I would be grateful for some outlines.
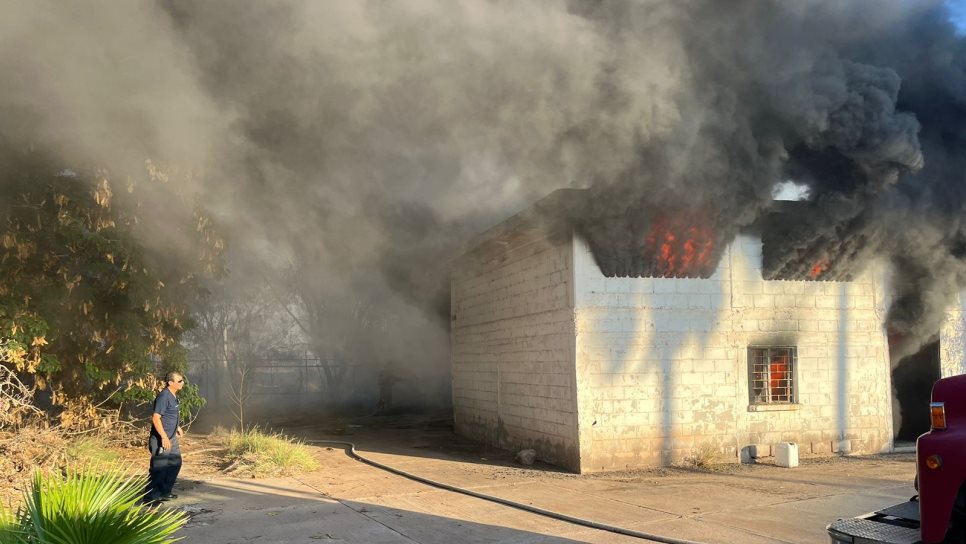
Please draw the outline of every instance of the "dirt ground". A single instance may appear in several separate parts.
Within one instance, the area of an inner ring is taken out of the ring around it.
[[[437,504],[461,505],[448,495],[425,505],[416,504],[409,494],[443,493],[365,467],[347,457],[339,446],[320,444],[316,440],[342,440],[356,443],[361,453],[372,459],[454,485],[471,487],[516,499],[525,498],[553,510],[576,509],[570,514],[605,520],[616,505],[643,501],[626,517],[632,524],[641,516],[665,516],[654,522],[667,524],[668,530],[698,531],[696,521],[719,532],[729,530],[715,525],[736,496],[753,497],[758,507],[748,526],[765,521],[775,526],[768,538],[779,535],[794,511],[792,506],[800,503],[823,511],[810,522],[808,538],[820,537],[823,526],[853,505],[852,515],[894,498],[913,494],[914,453],[853,457],[833,455],[801,457],[801,472],[778,468],[769,458],[750,466],[735,462],[578,475],[538,462],[529,468],[514,462],[514,452],[492,448],[455,436],[450,420],[444,417],[396,416],[392,417],[336,420],[320,423],[279,425],[274,429],[307,442],[323,465],[317,472],[288,478],[284,486],[311,485],[306,489],[343,502],[363,517],[351,523],[369,523],[370,511],[392,509],[392,519],[413,519],[414,526],[447,522],[462,511],[435,511]],[[53,471],[115,456],[134,473],[147,472],[146,432],[100,442],[85,435],[63,436],[39,430],[0,434],[0,499],[6,504],[19,504],[34,469]],[[266,485],[269,481],[225,474],[224,433],[189,432],[182,440],[184,463],[176,490],[188,515],[215,510],[203,497],[213,488],[237,485]],[[217,542],[200,527],[215,522],[201,516],[186,529],[187,536],[197,532],[196,541]],[[674,509],[680,501],[661,503],[663,490],[670,496],[687,495],[689,507],[679,512]],[[607,491],[606,504],[596,509],[590,497]],[[225,528],[245,518],[229,523],[228,503],[219,523]],[[543,535],[571,529],[561,527],[537,531]],[[493,512],[493,520],[505,519],[504,509]],[[490,534],[489,525],[479,525],[480,534]],[[594,541],[589,537],[573,538],[577,541]],[[267,495],[265,500],[284,500]],[[288,508],[280,503],[270,508]],[[783,537],[784,543],[797,540]],[[774,511],[774,521],[766,519]],[[680,529],[676,524],[692,524]]]
[[[477,471],[494,479],[524,476],[539,479],[604,479],[625,482],[639,482],[685,473],[733,474],[758,470],[774,465],[773,459],[765,458],[755,465],[743,465],[728,459],[718,459],[715,464],[700,467],[686,466],[614,471],[585,475],[573,474],[554,466],[538,462],[529,468],[514,462],[514,453],[473,442],[453,434],[451,422],[445,419],[396,416],[385,418],[372,418],[307,425],[295,423],[276,429],[295,438],[310,441],[318,438],[362,442],[371,447],[379,447],[384,436],[393,445],[385,450],[403,454],[407,448],[419,455],[442,455],[472,463]],[[17,433],[0,431],[0,497],[23,489],[34,469],[52,470],[83,463],[89,459],[78,458],[91,451],[71,452],[71,442],[87,439],[91,434],[67,436],[51,431],[25,430]],[[223,476],[226,468],[224,434],[218,431],[208,433],[188,432],[181,441],[184,462],[180,479],[202,479],[214,476]],[[133,472],[147,469],[148,459],[145,446],[138,443],[139,436],[129,434],[121,439],[111,433],[104,436],[106,455],[114,455]],[[866,465],[878,461],[914,460],[914,455],[890,454],[853,457],[834,455],[813,455],[801,454],[802,465],[826,464],[832,466],[845,465],[861,460]],[[93,461],[104,460],[102,456],[93,456]]]
[[[701,467],[672,467],[579,475],[538,463],[528,468],[513,462],[513,454],[457,438],[447,420],[394,417],[287,426],[284,430],[305,440],[321,463],[317,471],[284,478],[249,480],[224,478],[216,473],[185,481],[172,508],[181,508],[193,518],[180,533],[189,542],[212,544],[248,541],[277,542],[328,542],[448,544],[452,542],[605,543],[640,541],[552,519],[425,485],[351,459],[338,445],[314,442],[321,439],[353,442],[362,456],[395,468],[442,483],[595,522],[708,543],[810,543],[826,541],[825,526],[839,517],[849,517],[907,500],[913,494],[914,454],[890,454],[870,456],[802,456],[799,469],[780,468],[768,459],[751,466],[733,462]]]
[[[106,431],[97,431],[81,433],[65,433],[54,429],[26,428],[13,432],[0,432],[0,504],[15,507],[22,503],[23,494],[29,487],[32,476],[36,471],[47,472],[62,472],[71,467],[79,467],[90,464],[118,463],[131,473],[146,473],[149,460],[146,449],[147,433]],[[219,474],[225,466],[223,437],[217,434],[198,434],[189,432],[182,440],[184,463],[180,477],[183,481],[200,480]]]

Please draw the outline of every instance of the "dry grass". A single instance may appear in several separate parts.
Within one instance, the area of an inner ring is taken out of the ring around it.
[[[114,437],[106,434],[96,434],[72,435],[55,428],[45,428],[38,426],[25,426],[16,431],[0,432],[0,472],[9,483],[16,480],[18,475],[29,475],[38,470],[42,472],[63,471],[69,468],[88,466],[112,465],[122,460],[121,450]]]
[[[113,445],[107,437],[100,435],[89,435],[69,442],[67,449],[69,466],[90,466],[97,467],[114,465],[122,460],[122,455],[113,449]]]
[[[226,441],[232,431],[225,427],[221,425],[217,425],[213,427],[208,436],[213,439],[219,440]]]
[[[22,498],[23,491],[29,487],[30,479],[36,470],[44,474],[64,471],[75,459],[70,447],[71,443],[63,433],[55,429],[44,428],[40,426],[26,426],[14,431],[0,432],[0,484],[0,500],[4,503],[18,503]]]
[[[100,467],[123,466],[128,473],[146,473],[148,462],[148,454],[145,448],[148,432],[147,424],[125,423],[108,429],[100,428],[78,433],[41,425],[26,425],[15,429],[0,429],[0,504],[19,504],[23,498],[23,491],[29,488],[34,471],[44,474],[63,474],[70,470],[85,467]],[[194,457],[188,456],[185,473],[187,477],[196,477],[215,472],[222,463],[195,463],[195,459],[202,461],[201,456]],[[191,449],[205,449],[205,437],[191,437]]]
[[[729,469],[733,463],[726,463],[723,458],[719,447],[709,443],[697,447],[692,449],[690,454],[685,458],[681,467],[686,468],[712,472],[716,471]]]
[[[0,433],[0,473],[10,482],[17,474],[30,473],[35,469],[50,469],[65,465],[68,459],[67,447],[68,443],[63,434],[52,429],[47,429],[40,427],[24,427],[18,430]]]
[[[22,504],[24,490],[29,489],[34,472],[62,475],[69,470],[84,467],[123,466],[128,473],[147,472],[148,454],[145,448],[148,435],[147,422],[117,424],[110,429],[100,428],[78,433],[41,425],[25,425],[15,429],[0,429],[0,505]],[[313,470],[318,467],[318,462],[307,447],[280,434],[269,434],[256,430],[245,433],[230,432],[224,429],[216,429],[208,435],[190,433],[181,440],[185,459],[180,480],[204,478],[220,472],[251,477],[286,475]]]
[[[226,460],[230,463],[224,472],[235,474],[242,474],[258,477],[292,475],[317,469],[320,465],[310,450],[300,442],[279,433],[269,434],[254,428],[246,432],[230,432],[224,441],[227,449]]]

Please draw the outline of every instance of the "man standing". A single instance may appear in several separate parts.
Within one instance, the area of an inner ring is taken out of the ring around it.
[[[380,372],[378,376],[379,393],[379,397],[376,414],[383,415],[389,415],[392,410],[393,398],[392,390],[395,383],[402,380],[394,375],[389,365],[386,365]]]
[[[183,433],[179,425],[179,406],[177,395],[184,385],[184,376],[177,372],[169,372],[166,376],[166,386],[157,396],[154,402],[151,430],[148,445],[151,456],[148,487],[146,492],[145,501],[154,503],[177,498],[172,492],[174,484],[182,466],[182,461],[179,440]]]

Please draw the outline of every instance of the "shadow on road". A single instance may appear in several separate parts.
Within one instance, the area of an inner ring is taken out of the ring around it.
[[[534,530],[523,530],[502,526],[499,521],[506,511],[485,504],[477,505],[472,515],[492,520],[484,523],[436,515],[394,505],[390,506],[359,500],[347,500],[324,495],[294,480],[274,479],[265,481],[243,480],[228,480],[197,484],[170,506],[189,513],[190,520],[176,536],[184,538],[183,542],[194,542],[210,544],[231,544],[245,542],[332,542],[385,544],[406,543],[436,544],[509,542],[561,544],[583,542],[547,534],[561,532],[561,528],[535,517],[528,521]]]

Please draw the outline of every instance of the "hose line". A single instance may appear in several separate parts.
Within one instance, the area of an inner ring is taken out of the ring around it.
[[[350,457],[372,466],[426,485],[496,503],[559,520],[583,526],[660,543],[671,544],[701,544],[694,541],[680,539],[628,529],[596,522],[563,514],[491,495],[480,493],[467,489],[424,478],[364,457],[357,452],[354,443],[343,441],[321,440],[304,440],[305,443],[337,445],[342,447]]]

